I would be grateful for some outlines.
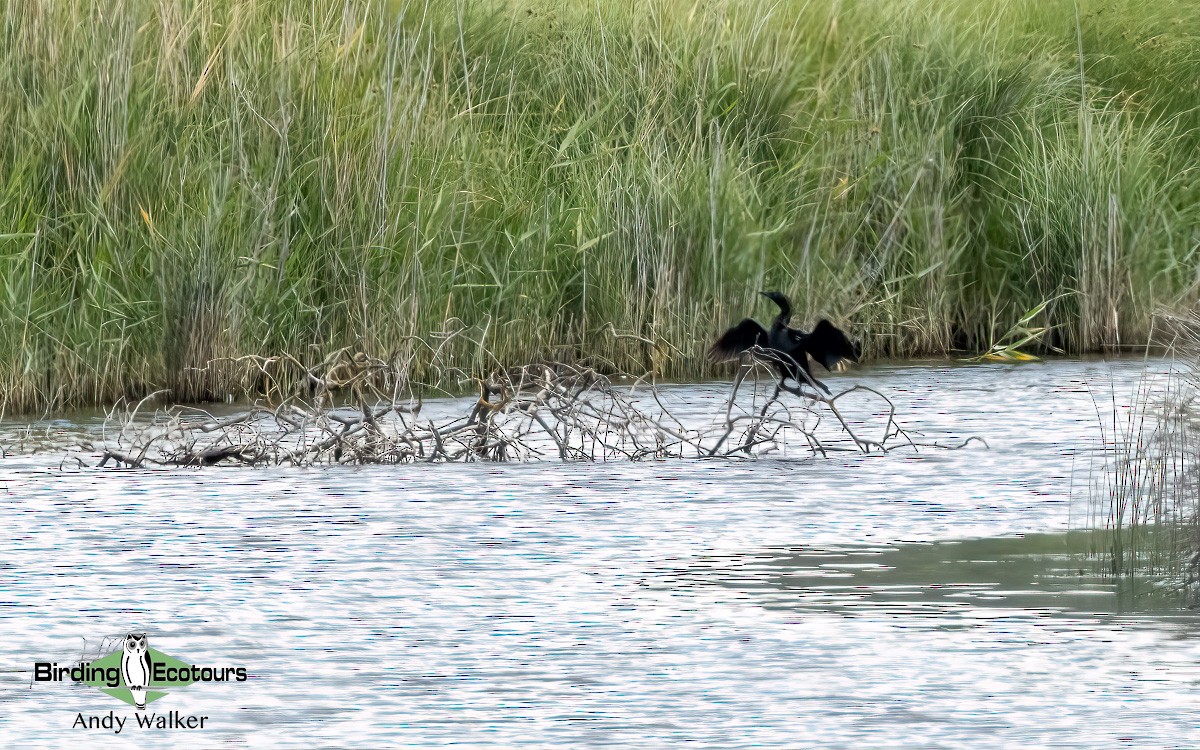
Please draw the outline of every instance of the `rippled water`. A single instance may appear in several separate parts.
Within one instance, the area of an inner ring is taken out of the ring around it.
[[[1097,432],[1097,401],[1128,403],[1143,362],[1064,361],[1020,366],[887,365],[831,377],[830,386],[864,382],[892,394],[905,424],[936,440],[980,434],[991,448],[802,459],[584,464],[438,465],[300,470],[63,470],[54,451],[0,459],[0,521],[9,536],[1,558],[0,735],[5,747],[119,746],[388,747],[405,745],[807,747],[1195,747],[1200,745],[1200,629],[1196,617],[1168,598],[1137,599],[1075,566],[1060,532],[1085,522],[1085,485]],[[204,730],[73,730],[76,714],[133,716],[134,709],[84,684],[30,682],[34,661],[70,662],[103,637],[145,630],[153,647],[194,664],[246,666],[246,683],[198,684],[176,690],[148,709],[209,717]],[[674,387],[671,394],[699,415],[717,408],[723,385]]]

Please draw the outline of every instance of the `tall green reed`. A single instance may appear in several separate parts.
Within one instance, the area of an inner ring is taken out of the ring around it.
[[[14,0],[0,13],[0,411],[60,408],[170,387],[178,400],[219,398],[254,387],[229,367],[205,367],[214,358],[286,351],[300,356],[348,345],[379,353],[410,350],[452,328],[467,327],[484,348],[455,337],[445,355],[469,372],[502,361],[587,355],[621,369],[653,368],[667,378],[711,375],[702,353],[714,331],[758,310],[758,289],[786,290],[807,319],[826,314],[855,329],[872,357],[982,349],[1042,301],[1055,346],[1077,352],[1144,341],[1154,306],[1195,299],[1197,106],[1194,15],[1178,0],[1147,11],[1129,0],[1104,4],[935,2],[931,0],[739,2],[447,2],[440,0],[364,0],[334,4],[169,0]]]
[[[1177,583],[1194,594],[1200,593],[1200,382],[1197,377],[1200,360],[1200,318],[1193,314],[1187,317],[1164,317],[1158,334],[1179,358],[1165,376],[1147,376],[1139,385],[1129,408],[1120,405],[1114,392],[1111,404],[1098,404],[1103,429],[1104,459],[1098,475],[1089,526],[1097,530],[1097,554],[1114,576],[1151,576],[1168,583]]]

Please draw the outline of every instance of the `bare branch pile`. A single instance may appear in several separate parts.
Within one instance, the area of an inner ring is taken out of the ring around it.
[[[398,357],[388,361],[343,349],[308,368],[293,357],[247,357],[233,361],[264,377],[279,379],[281,367],[300,371],[294,392],[272,404],[259,403],[223,417],[195,407],[174,406],[140,417],[156,393],[136,404],[117,407],[109,415],[100,465],[151,466],[386,464],[420,462],[564,460],[595,461],[747,456],[798,449],[808,455],[826,455],[833,450],[869,452],[921,446],[897,424],[894,405],[876,390],[859,385],[828,398],[778,384],[767,398],[756,381],[763,369],[756,363],[744,364],[720,414],[695,415],[696,408],[683,397],[644,378],[620,385],[591,366],[558,362],[493,370],[486,378],[475,378],[478,398],[422,401]],[[875,398],[883,429],[870,437],[844,417],[838,402],[854,393]],[[742,389],[743,381],[754,372],[755,388]],[[783,393],[798,397],[784,401]]]

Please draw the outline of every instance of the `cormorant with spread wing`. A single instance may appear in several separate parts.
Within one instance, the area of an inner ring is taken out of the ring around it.
[[[843,359],[857,362],[861,354],[861,347],[849,339],[844,332],[825,319],[820,320],[810,334],[788,326],[793,311],[789,300],[782,292],[759,292],[775,302],[781,310],[768,331],[754,319],[747,318],[725,332],[710,349],[709,356],[713,361],[731,359],[756,346],[766,351],[780,375],[782,385],[789,376],[800,385],[811,384],[830,394],[830,390],[812,375],[809,362],[810,356],[830,371]]]

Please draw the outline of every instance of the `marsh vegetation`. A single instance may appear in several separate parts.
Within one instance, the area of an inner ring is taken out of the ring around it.
[[[1143,378],[1129,407],[1118,407],[1115,393],[1111,404],[1098,403],[1105,435],[1102,442],[1108,447],[1102,467],[1094,473],[1098,487],[1089,524],[1098,530],[1096,550],[1108,573],[1120,577],[1148,576],[1166,586],[1185,590],[1194,604],[1200,601],[1200,381],[1200,316],[1162,318],[1160,336],[1176,357],[1174,367],[1165,375]]]
[[[444,331],[467,327],[508,365],[588,354],[606,368],[684,379],[712,374],[702,355],[714,332],[753,311],[758,289],[789,292],[804,320],[828,316],[863,338],[869,357],[988,349],[1043,301],[1047,343],[1074,352],[1145,342],[1153,307],[1194,296],[1197,241],[1197,18],[1188,2],[878,2],[497,2],[197,3],[184,0],[19,0],[0,7],[0,409],[7,413],[113,401],[166,388],[181,402],[244,395],[234,374],[203,366],[213,358],[296,354],[306,361],[346,346],[381,357],[425,351]],[[442,353],[478,376],[490,367],[475,349],[454,340]]]

